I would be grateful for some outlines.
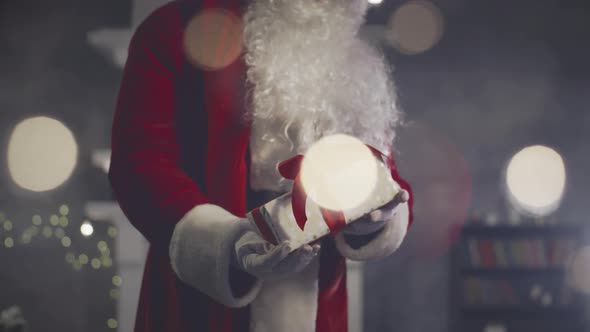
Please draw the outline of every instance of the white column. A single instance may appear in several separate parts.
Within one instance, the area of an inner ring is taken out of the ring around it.
[[[348,320],[349,332],[363,332],[363,311],[364,307],[363,288],[363,262],[347,261],[347,283],[348,305]]]
[[[117,309],[118,332],[133,332],[144,266],[148,247],[148,243],[138,231],[132,226],[123,213],[116,202],[88,202],[85,208],[86,215],[93,220],[98,222],[103,221],[107,221],[115,225],[118,230],[118,234],[115,244],[115,259],[118,269],[116,272],[123,280],[120,290],[120,294]]]

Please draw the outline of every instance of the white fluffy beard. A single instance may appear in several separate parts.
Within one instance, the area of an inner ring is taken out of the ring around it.
[[[244,34],[246,51],[247,79],[250,87],[249,96],[251,104],[248,114],[253,121],[252,146],[253,171],[266,178],[263,182],[257,180],[258,176],[253,173],[252,186],[270,190],[276,182],[276,163],[296,153],[304,153],[308,147],[324,135],[339,133],[352,135],[388,154],[394,139],[394,129],[399,120],[399,115],[393,83],[390,79],[390,69],[380,53],[358,37],[358,30],[363,21],[367,5],[367,0],[253,0],[244,16]]]

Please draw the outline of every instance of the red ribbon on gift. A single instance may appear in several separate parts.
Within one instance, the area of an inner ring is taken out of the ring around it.
[[[292,208],[294,216],[298,226],[303,230],[307,221],[307,217],[305,207],[307,196],[301,181],[301,167],[304,156],[300,154],[280,163],[278,167],[279,173],[285,178],[294,181],[291,198]],[[320,207],[323,218],[332,234],[339,232],[346,224],[343,212]],[[393,164],[393,160],[374,147],[366,145],[375,157],[385,162],[390,169]]]

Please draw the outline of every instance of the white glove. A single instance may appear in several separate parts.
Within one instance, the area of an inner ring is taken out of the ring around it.
[[[387,222],[393,218],[397,212],[397,208],[400,204],[405,203],[409,200],[409,193],[405,190],[401,190],[391,201],[384,206],[357,220],[349,224],[343,229],[343,233],[349,235],[365,235],[372,234],[383,228]]]
[[[263,239],[260,235],[253,231],[247,231],[235,242],[232,263],[235,267],[261,279],[265,279],[298,272],[304,269],[318,253],[321,247],[318,244],[312,245],[305,245],[290,253],[290,243],[286,241],[275,246]]]

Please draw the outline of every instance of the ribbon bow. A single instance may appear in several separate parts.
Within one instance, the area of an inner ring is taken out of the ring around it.
[[[291,198],[292,208],[294,216],[298,226],[303,230],[307,221],[307,217],[305,209],[307,195],[303,187],[301,180],[301,167],[304,156],[299,154],[280,163],[278,167],[279,173],[285,178],[294,181]],[[342,229],[346,224],[343,212],[320,207],[323,218],[332,234],[336,233]],[[393,160],[372,146],[368,145],[367,146],[375,157],[386,163],[387,166],[391,168],[393,164]]]

